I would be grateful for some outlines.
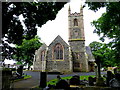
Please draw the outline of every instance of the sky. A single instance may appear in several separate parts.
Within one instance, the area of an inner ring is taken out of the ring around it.
[[[64,5],[64,6],[58,13],[55,19],[55,20],[50,21],[50,20],[43,25],[42,26],[41,28],[38,28],[38,30],[37,34],[45,44],[49,45],[55,38],[56,37],[59,35],[67,42],[68,42],[68,9],[70,4],[71,9],[71,13],[78,12],[76,13],[80,13],[80,8],[82,3],[83,6],[83,2],[82,2],[79,0],[71,0],[71,2]],[[93,32],[95,28],[96,27],[92,27],[90,22],[94,21],[92,20],[97,20],[102,14],[103,13],[104,13],[106,9],[105,8],[101,8],[99,11],[95,12],[91,10],[88,10],[88,7],[86,7],[83,9],[84,21],[84,26],[85,38],[86,42],[85,40],[85,45],[88,46],[91,42],[96,41],[102,42],[99,40],[99,36],[97,34],[93,33]],[[110,40],[106,40],[107,43]]]
[[[71,2],[64,5],[64,6],[58,13],[55,19],[55,20],[50,21],[50,20],[43,25],[41,26],[43,27],[39,28],[38,29],[37,35],[41,38],[42,41],[48,45],[59,35],[68,43],[68,9],[70,4],[71,9],[71,13],[78,12],[76,13],[80,13],[80,9],[81,3],[83,6],[83,2],[80,1],[82,0],[71,0]],[[100,9],[100,10],[95,13],[94,11],[90,10],[88,10],[88,7],[85,7],[83,10],[84,20],[84,24],[85,40],[85,45],[88,46],[91,42],[95,41],[99,41],[100,42],[98,35],[94,33],[93,35],[93,32],[95,28],[91,26],[90,22],[94,21],[92,20],[97,20],[102,14],[103,13],[105,12],[105,8]],[[5,60],[6,64],[11,63],[9,64],[13,63],[15,63],[11,60],[12,61],[8,60]],[[23,20],[22,16],[21,18],[21,22]],[[109,42],[109,40],[106,40],[106,42]],[[24,24],[23,25],[24,27]]]

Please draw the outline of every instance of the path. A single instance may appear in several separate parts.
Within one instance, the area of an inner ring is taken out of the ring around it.
[[[40,77],[40,72],[24,71],[25,74],[33,76],[32,77],[32,78],[25,80],[19,81],[14,83],[14,88],[31,88],[35,86],[38,86],[39,85]],[[60,75],[61,77],[72,76],[77,74],[81,76],[86,75],[95,75],[95,73],[93,72],[84,73],[86,72],[80,72],[78,73],[74,73],[67,75]],[[51,74],[47,75],[47,81],[54,79],[58,76],[56,75]],[[102,72],[102,74],[106,74],[106,72]]]
[[[25,71],[24,72],[25,74],[33,76],[29,79],[20,81],[14,83],[14,88],[30,88],[34,86],[39,85],[40,75],[40,73],[39,72]]]

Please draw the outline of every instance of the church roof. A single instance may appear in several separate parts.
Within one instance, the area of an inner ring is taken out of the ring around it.
[[[61,43],[65,45],[69,46],[62,38],[59,34],[51,43],[49,46],[50,46],[54,43]]]
[[[96,60],[95,59],[93,55],[92,56],[91,48],[88,46],[86,46],[86,53],[88,57],[88,61],[92,62]]]
[[[43,50],[47,48],[47,46],[44,42],[42,45],[38,50]]]

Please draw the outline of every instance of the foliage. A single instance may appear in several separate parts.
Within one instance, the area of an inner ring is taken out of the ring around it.
[[[2,55],[4,56],[3,59],[4,61],[4,58],[10,59],[12,58],[11,55],[17,52],[15,48],[10,46],[9,44],[13,44],[20,45],[22,44],[23,39],[29,40],[33,38],[34,38],[37,33],[37,26],[40,27],[44,24],[49,20],[54,20],[59,10],[63,7],[66,2],[34,2],[2,2],[2,34],[2,38],[6,38],[5,42],[3,39],[2,43],[3,43],[2,53],[3,51]],[[23,22],[25,25],[25,27],[24,28],[20,20],[20,16],[23,16],[24,18]]]
[[[33,61],[35,50],[36,50],[43,44],[39,42],[41,41],[40,40],[38,36],[35,36],[35,38],[28,40],[26,40],[24,39],[21,45],[17,46],[19,45],[16,46],[17,52],[17,53],[13,55],[13,58],[17,60],[19,63],[20,65],[21,63],[26,65],[28,63],[29,66],[31,66]],[[23,63],[24,62],[26,63]]]
[[[106,12],[102,14],[102,15],[98,20],[94,20],[92,23],[93,27],[94,25],[95,27],[96,28],[94,32],[98,34],[100,37],[101,35],[100,40],[104,41],[105,36],[106,37],[110,39],[112,39],[112,41],[108,44],[112,49],[114,53],[113,52],[113,56],[115,56],[116,61],[115,61],[119,66],[120,64],[120,60],[119,62],[120,56],[120,34],[119,36],[120,32],[120,2],[106,2],[108,3],[102,2],[87,2],[86,4],[88,5],[89,9],[90,9],[96,12],[97,11],[101,8],[104,7],[106,7]]]
[[[109,47],[110,46],[104,43],[105,44],[103,44],[99,42],[93,41],[95,42],[90,43],[89,46],[91,47],[92,53],[97,61],[99,56],[99,58],[100,62],[103,67],[109,66],[113,66],[117,64],[115,61],[115,59],[114,50]]]

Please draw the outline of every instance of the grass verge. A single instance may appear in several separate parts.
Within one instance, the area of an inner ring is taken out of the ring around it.
[[[19,79],[13,81],[15,82],[28,79],[32,77],[29,75],[24,75],[23,74],[24,78]]]
[[[48,84],[52,85],[56,85],[57,81],[57,79],[54,79],[47,82],[47,86]],[[88,80],[88,77],[92,76],[90,77],[95,77],[95,75],[88,75],[84,76],[80,76],[80,80],[84,80],[84,79]],[[69,77],[60,77],[64,80],[68,80],[72,78],[72,76],[67,76]]]

